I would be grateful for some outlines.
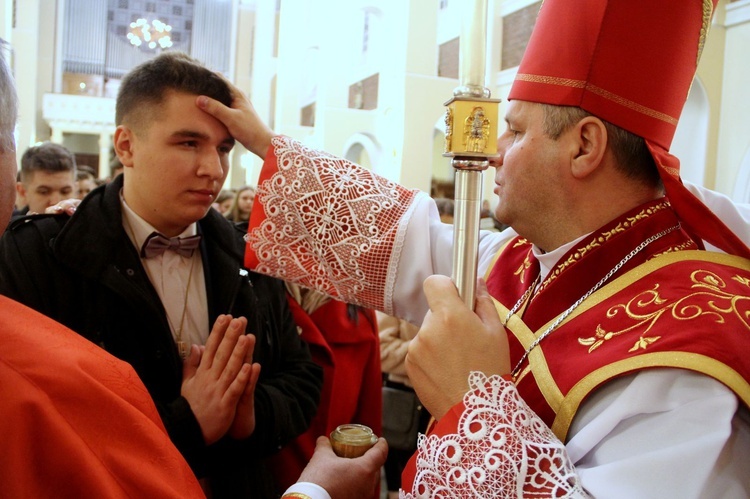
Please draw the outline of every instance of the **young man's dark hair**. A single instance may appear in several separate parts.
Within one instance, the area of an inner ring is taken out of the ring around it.
[[[218,75],[200,64],[197,60],[179,52],[167,52],[138,66],[125,76],[120,86],[117,97],[115,123],[120,125],[126,122],[132,126],[141,123],[149,123],[150,119],[164,100],[164,94],[169,91],[183,92],[196,95],[207,95],[227,105],[231,105],[232,97],[231,92],[226,82]]]
[[[20,178],[21,182],[27,182],[33,174],[38,171],[55,172],[76,172],[76,163],[75,156],[66,148],[62,145],[50,142],[43,142],[43,143],[30,147],[23,154],[21,160]]]

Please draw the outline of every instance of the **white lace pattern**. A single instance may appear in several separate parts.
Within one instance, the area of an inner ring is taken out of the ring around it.
[[[259,262],[256,271],[313,288],[346,301],[382,310],[388,271],[396,266],[391,252],[405,226],[404,217],[417,191],[404,188],[348,161],[309,148],[287,137],[278,136],[272,140],[278,171],[260,184],[256,195],[267,217],[245,237]]]
[[[418,446],[417,470],[412,493],[401,490],[400,499],[473,498],[496,498],[587,497],[563,444],[521,398],[514,384],[498,376],[486,377],[483,373],[472,372],[469,379],[470,390],[464,397],[465,409],[459,420],[457,434],[420,436]]]

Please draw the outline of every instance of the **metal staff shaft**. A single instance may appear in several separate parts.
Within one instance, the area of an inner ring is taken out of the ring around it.
[[[453,280],[464,303],[473,310],[476,290],[482,178],[482,172],[489,165],[488,158],[496,153],[498,100],[490,99],[490,90],[484,87],[486,57],[487,27],[487,0],[465,0],[460,43],[460,86],[453,91],[454,97],[447,102],[445,156],[452,158],[452,166],[456,169],[455,184],[453,265]]]
[[[478,246],[480,218],[482,174],[482,170],[458,169],[456,175],[454,226],[453,273],[452,278],[464,303],[473,309],[476,294]]]

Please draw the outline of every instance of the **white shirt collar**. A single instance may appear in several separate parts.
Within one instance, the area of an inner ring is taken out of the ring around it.
[[[154,232],[160,232],[141,217],[129,206],[125,200],[121,189],[120,194],[120,199],[122,210],[122,223],[129,238],[134,245],[139,251],[146,239]],[[187,227],[178,237],[189,237],[197,234],[197,224],[194,222]]]

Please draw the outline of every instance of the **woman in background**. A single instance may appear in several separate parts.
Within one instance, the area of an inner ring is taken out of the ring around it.
[[[225,215],[226,218],[236,223],[243,222],[248,222],[255,197],[255,188],[251,186],[246,185],[237,190],[231,208]]]

